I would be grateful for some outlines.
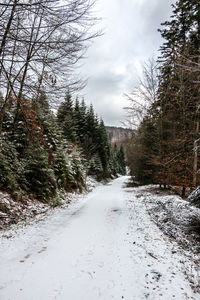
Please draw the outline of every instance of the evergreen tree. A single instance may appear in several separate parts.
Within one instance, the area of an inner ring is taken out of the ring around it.
[[[98,145],[95,142],[97,135],[97,123],[95,119],[94,109],[93,108],[92,103],[86,113],[86,125],[85,129],[83,146],[84,152],[85,155],[88,160],[92,158],[92,156],[96,153]]]
[[[162,164],[165,171],[164,177],[168,179],[168,184],[182,184],[184,188],[191,184],[192,157],[193,139],[191,132],[195,133],[194,121],[196,114],[196,108],[199,102],[198,87],[195,88],[195,80],[190,72],[185,67],[189,60],[196,60],[195,56],[199,50],[199,40],[198,40],[200,24],[199,17],[199,1],[184,1],[178,0],[173,7],[173,13],[171,21],[164,23],[164,28],[161,32],[162,36],[166,41],[161,49],[163,62],[161,66],[160,84],[159,91],[159,104],[162,115],[159,120],[163,123],[160,127]]]
[[[40,145],[34,145],[28,150],[26,154],[26,158],[24,161],[24,171],[22,175],[21,184],[27,192],[31,193],[39,199],[45,201],[46,201],[55,196],[56,196],[56,191],[57,187],[53,170],[49,164],[48,157],[49,159],[48,152]]]
[[[101,180],[103,177],[103,169],[102,164],[100,158],[98,154],[95,154],[89,162],[88,171],[89,169],[89,175],[92,175],[96,177],[98,179],[96,180]]]
[[[124,149],[122,145],[121,144],[120,149],[118,153],[118,157],[119,167],[120,174],[125,175],[126,173],[126,163]]]
[[[74,115],[76,130],[76,134],[78,138],[78,143],[81,147],[82,146],[85,140],[85,136],[87,127],[86,122],[87,124],[86,115],[86,106],[83,98],[81,105],[78,98],[76,98],[74,110]]]
[[[197,107],[199,107],[200,91],[196,78],[200,79],[200,70],[192,72],[191,63],[199,63],[200,35],[200,3],[196,0],[179,0],[172,6],[173,12],[170,20],[162,24],[161,34],[165,41],[161,47],[161,55],[159,59],[159,83],[156,100],[151,105],[140,125],[132,145],[128,145],[128,159],[132,174],[138,179],[143,182],[155,182],[166,185],[182,185],[184,191],[186,187],[192,185],[193,161],[193,145],[194,139],[198,139],[198,133],[196,129]]]
[[[101,119],[98,130],[98,136],[97,134],[98,139],[96,141],[97,145],[99,146],[98,149],[99,156],[102,164],[104,177],[108,177],[109,175],[109,164],[110,150],[109,145],[108,138],[104,123],[102,119]]]
[[[66,115],[71,115],[72,117],[73,111],[73,102],[71,94],[70,95],[69,90],[66,94],[64,101],[65,102],[62,102],[58,109],[58,110],[57,116],[58,122],[62,124],[65,120]]]
[[[13,101],[8,102],[8,108],[4,114],[2,125],[2,131],[0,137],[0,188],[9,192],[16,198],[20,198],[22,194],[30,194],[34,197],[44,202],[53,203],[59,189],[63,189],[69,192],[76,190],[82,191],[85,184],[86,173],[92,174],[99,180],[106,178],[111,176],[112,172],[119,173],[119,167],[117,164],[117,172],[111,168],[111,153],[107,135],[103,121],[98,119],[91,104],[88,110],[83,99],[80,105],[78,98],[77,98],[74,105],[71,97],[69,93],[66,94],[65,100],[60,106],[56,117],[52,111],[51,111],[46,94],[41,90],[37,97],[30,101],[25,99],[21,100],[16,119],[15,116],[16,105]],[[114,161],[122,163],[122,152],[115,155]]]
[[[62,128],[63,134],[63,135],[66,139],[67,140],[72,142],[73,143],[77,143],[76,126],[75,122],[74,115],[73,101],[71,96],[69,92],[66,95],[65,100],[60,106],[58,110],[57,117],[58,123],[61,128]]]

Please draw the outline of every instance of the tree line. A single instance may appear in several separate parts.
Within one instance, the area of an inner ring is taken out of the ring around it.
[[[96,116],[92,106],[88,108],[83,101],[73,100],[71,95],[84,86],[85,82],[75,72],[77,64],[84,55],[91,39],[100,35],[93,28],[97,20],[93,14],[94,0],[3,0],[0,4],[0,155],[0,188],[9,192],[14,197],[18,199],[25,194],[46,201],[56,198],[58,191],[62,189],[67,191],[80,190],[85,186],[86,175],[90,174],[95,175],[98,179],[107,178],[125,172],[123,149],[112,149],[108,140],[103,121]],[[65,94],[65,101],[61,101]]]
[[[64,190],[70,192],[77,190],[81,192],[86,183],[86,175],[93,175],[98,180],[107,179],[120,174],[125,174],[126,170],[125,159],[123,148],[111,147],[103,121],[94,112],[92,105],[88,108],[85,104],[84,100],[80,101],[76,98],[73,102],[71,95],[67,92],[65,99],[60,105],[56,115],[51,111],[46,95],[43,91],[39,96],[37,103],[30,104],[29,101],[24,99],[24,110],[27,110],[27,119],[20,113],[16,125],[15,130],[13,130],[13,123],[15,112],[15,107],[11,106],[5,115],[2,127],[2,131],[0,139],[1,146],[0,151],[0,188],[11,193],[13,197],[19,198],[23,195],[28,195],[43,201],[54,201],[59,190]],[[1,98],[3,104],[5,99]]]
[[[200,111],[199,107],[200,103],[200,3],[196,0],[178,0],[172,7],[172,15],[169,21],[164,22],[159,30],[164,41],[160,49],[160,55],[157,61],[151,59],[144,67],[144,73],[138,88],[135,89],[132,94],[127,95],[130,101],[129,114],[134,122],[137,126],[134,139],[129,145],[129,162],[132,174],[138,180],[144,183],[158,183],[165,186],[170,185],[177,185],[182,186],[182,193],[184,194],[186,188],[198,185],[200,181],[198,170],[200,166],[199,159],[199,115]]]

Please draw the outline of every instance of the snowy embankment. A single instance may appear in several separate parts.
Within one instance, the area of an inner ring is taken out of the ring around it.
[[[184,260],[180,259],[182,266],[182,270],[195,292],[200,293],[200,209],[193,206],[187,201],[183,200],[180,196],[166,194],[170,191],[162,191],[156,186],[142,186],[134,189],[135,196],[145,207],[150,218],[166,236],[173,246],[172,255],[178,257],[183,255]],[[198,294],[196,299],[200,299],[200,294]]]
[[[189,202],[176,195],[167,195],[167,191],[165,192],[160,190],[155,186],[148,186],[144,187],[137,188],[137,193],[139,193],[135,196],[142,199],[151,218],[159,227],[161,230],[171,238],[173,238],[185,252],[188,252],[188,255],[192,254],[194,260],[197,253],[197,263],[199,259],[198,255],[200,252],[200,209],[194,206]]]
[[[26,197],[22,197],[20,201],[12,198],[8,193],[0,191],[0,230],[7,229],[14,224],[18,224],[23,226],[35,220],[40,219],[53,212],[56,206],[61,206],[64,207],[68,206],[72,202],[77,200],[79,194],[73,193],[67,193],[62,190],[58,196],[59,205],[56,202],[54,206],[46,203],[43,203],[35,199],[31,199]],[[99,184],[91,177],[87,177],[86,183],[87,189],[82,193],[84,194],[93,189],[93,188]]]
[[[151,299],[149,300],[170,299],[182,300],[187,299],[200,299],[200,295],[198,291],[198,271],[194,261],[189,258],[175,240],[164,234],[153,221],[149,214],[154,205],[154,201],[159,202],[162,196],[152,194],[142,188],[128,188],[124,186],[129,177],[121,177],[106,185],[100,185],[91,192],[78,200],[65,209],[60,209],[39,222],[35,222],[31,225],[17,230],[14,236],[9,239],[5,236],[0,238],[0,299],[7,300],[35,300],[39,299],[48,300],[55,299],[62,300],[71,299],[75,300],[102,299],[106,300],[111,299],[118,300],[122,299],[133,300]]]

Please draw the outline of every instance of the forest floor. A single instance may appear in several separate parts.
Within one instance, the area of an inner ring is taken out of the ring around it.
[[[89,194],[81,196],[66,207],[60,208],[45,217],[38,218],[26,226],[13,225],[10,230],[2,231],[0,237],[0,300],[49,300],[53,299],[64,300],[97,300],[124,299],[131,300],[150,299],[155,300],[164,299],[169,300],[200,299],[199,275],[200,271],[200,256],[199,252],[200,246],[198,228],[199,210],[192,207],[178,196],[160,193],[155,186],[139,187],[135,188],[127,187],[129,177],[123,176],[105,185],[99,185]]]

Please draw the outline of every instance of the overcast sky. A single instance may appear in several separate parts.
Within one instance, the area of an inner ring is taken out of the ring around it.
[[[100,25],[104,32],[104,35],[96,39],[92,44],[87,53],[87,57],[84,62],[81,68],[81,72],[83,76],[88,78],[88,83],[86,87],[83,91],[87,104],[93,103],[96,112],[104,119],[106,125],[121,126],[121,122],[125,120],[125,113],[122,107],[127,106],[126,98],[122,94],[131,92],[137,84],[138,78],[141,74],[142,70],[142,64],[150,57],[158,55],[157,51],[162,42],[159,32],[156,31],[160,27],[160,23],[167,20],[171,13],[171,4],[175,0],[98,0],[96,7],[96,12],[97,16],[102,18]]]

